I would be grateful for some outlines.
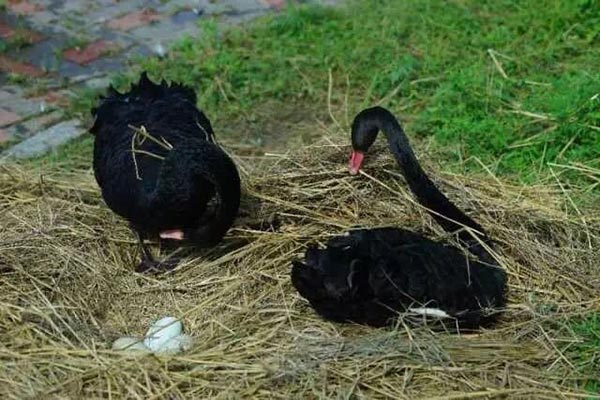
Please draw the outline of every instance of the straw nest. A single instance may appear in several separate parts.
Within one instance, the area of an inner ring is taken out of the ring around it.
[[[270,156],[268,162],[237,158],[244,177],[245,192],[239,220],[219,247],[190,253],[174,272],[161,275],[142,275],[132,272],[139,254],[127,225],[104,206],[88,163],[71,172],[57,167],[42,170],[10,165],[0,166],[0,285],[0,398],[40,397],[125,398],[436,398],[565,398],[585,396],[579,382],[587,377],[563,351],[577,340],[565,320],[599,309],[600,294],[600,220],[582,209],[572,213],[563,211],[568,200],[559,188],[514,186],[491,177],[467,177],[439,172],[423,158],[427,172],[455,203],[482,224],[497,243],[497,257],[509,274],[510,306],[495,329],[475,335],[450,335],[400,322],[395,328],[377,329],[331,323],[321,320],[294,290],[289,280],[290,260],[301,255],[309,242],[320,241],[354,226],[400,225],[440,240],[450,240],[414,200],[388,151],[380,144],[360,177],[350,177],[344,168],[348,147],[322,142],[291,155]],[[179,316],[196,342],[192,350],[170,358],[110,351],[112,341],[122,335],[143,335],[150,322],[165,315]]]

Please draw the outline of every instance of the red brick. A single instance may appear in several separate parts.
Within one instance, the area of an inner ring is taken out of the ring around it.
[[[160,20],[162,18],[157,13],[151,10],[140,10],[112,20],[107,22],[107,26],[112,29],[115,29],[123,31],[127,31],[140,26],[146,25],[154,21]]]
[[[89,44],[84,48],[77,47],[64,51],[63,57],[69,61],[82,65],[90,63],[110,51],[116,49],[116,46],[111,42],[103,40],[98,40]]]
[[[21,37],[26,42],[30,44],[38,42],[44,38],[39,33],[25,29],[20,28],[14,29],[10,26],[0,21],[0,38],[5,39],[9,39],[15,37]]]
[[[9,38],[14,35],[15,31],[9,25],[5,24],[2,22],[0,22],[0,38],[6,39]]]
[[[278,10],[282,10],[285,5],[286,1],[284,0],[263,0],[264,4],[265,3],[272,8]]]
[[[7,142],[10,138],[10,135],[5,130],[1,129],[0,130],[0,144]]]
[[[33,4],[25,0],[8,0],[8,9],[17,14],[31,14],[37,11],[43,10],[43,6],[37,4]]]
[[[45,75],[45,72],[32,65],[28,63],[24,63],[7,57],[0,54],[0,72],[11,73],[33,77],[39,77]]]
[[[44,101],[50,104],[63,105],[64,105],[68,104],[69,100],[65,95],[60,93],[54,92],[49,92],[47,93],[41,97]]]
[[[19,115],[13,112],[2,109],[0,109],[0,127],[10,125],[15,122],[19,121],[21,118]]]
[[[43,102],[49,105],[57,106],[58,107],[62,107],[68,105],[70,100],[68,96],[63,92],[46,92],[48,93],[38,94],[27,98],[34,102],[41,103]]]
[[[16,31],[16,35],[21,37],[29,44],[37,43],[38,42],[42,40],[43,40],[43,36],[40,34],[34,31],[23,29],[21,29]]]

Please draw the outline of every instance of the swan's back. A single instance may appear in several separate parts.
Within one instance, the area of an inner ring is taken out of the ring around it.
[[[180,225],[185,222],[198,219],[214,190],[211,184],[197,177],[194,183],[181,180],[184,184],[174,190],[170,197],[181,204],[192,203],[196,205],[195,209],[180,207],[156,207],[157,200],[153,198],[159,181],[164,163],[170,153],[169,148],[192,147],[198,148],[197,163],[202,162],[202,149],[214,141],[214,134],[208,118],[196,108],[196,93],[190,88],[179,84],[153,83],[144,72],[138,83],[133,85],[128,92],[120,93],[111,88],[98,106],[92,110],[95,120],[90,132],[95,135],[94,156],[94,171],[104,199],[111,209],[137,226],[142,227],[170,225]],[[143,128],[162,145],[136,134],[132,127]],[[198,191],[199,186],[204,188],[204,194]]]
[[[411,311],[445,317],[451,316],[458,325],[464,327],[476,327],[488,322],[487,309],[504,307],[505,274],[487,249],[493,245],[481,226],[455,206],[435,185],[421,167],[398,120],[390,111],[380,107],[372,107],[359,112],[354,119],[351,131],[352,151],[349,163],[350,174],[357,174],[366,154],[380,131],[384,132],[391,150],[413,194],[445,231],[457,236],[460,242],[469,248],[464,250],[432,241],[409,231],[393,228],[354,231],[345,237],[333,238],[324,250],[308,249],[305,264],[295,261],[292,272],[293,283],[302,296],[308,299],[317,312],[330,319],[376,325],[385,325],[400,312]],[[468,253],[478,258],[471,260]]]
[[[293,267],[292,276],[294,285],[302,296],[308,299],[313,307],[326,318],[338,321],[349,321],[377,326],[386,325],[401,312],[411,309],[440,309],[457,320],[460,326],[466,328],[476,327],[486,322],[486,307],[504,307],[504,283],[506,278],[504,271],[496,266],[490,266],[470,258],[460,250],[428,239],[412,232],[396,228],[352,231],[348,236],[335,237],[328,242],[325,249],[312,249],[307,252],[306,265],[298,263]]]
[[[212,128],[206,116],[196,108],[196,95],[194,90],[184,85],[174,83],[170,85],[164,80],[159,84],[153,83],[144,71],[137,84],[132,85],[131,90],[124,93],[119,93],[110,86],[108,95],[102,98],[100,105],[92,109],[91,113],[96,118],[94,124],[90,130],[94,135],[103,134],[131,138],[131,133],[123,129],[130,125],[137,126],[144,125],[150,131],[150,126],[165,132],[160,133],[176,137],[176,133],[168,134],[169,126],[179,129],[184,129],[198,134],[202,133],[207,140],[206,134],[210,135],[210,141],[214,141]]]

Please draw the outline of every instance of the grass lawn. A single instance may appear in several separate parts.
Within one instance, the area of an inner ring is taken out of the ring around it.
[[[351,1],[349,7],[334,10],[321,7],[291,7],[281,16],[265,19],[247,28],[228,31],[221,37],[214,23],[204,23],[204,37],[181,39],[168,59],[149,58],[136,63],[136,69],[148,69],[154,77],[163,77],[193,85],[201,94],[199,102],[219,127],[253,132],[251,139],[268,142],[269,135],[285,135],[285,125],[268,129],[271,120],[281,120],[280,112],[299,110],[299,119],[321,117],[327,105],[327,93],[330,74],[333,83],[331,101],[338,118],[342,123],[363,107],[381,102],[398,113],[413,137],[432,138],[432,143],[463,168],[481,170],[483,165],[494,173],[532,182],[550,176],[550,170],[593,191],[600,183],[600,7],[598,1],[499,1],[490,3],[461,1],[392,1]],[[114,79],[122,88],[135,75],[125,74]],[[88,111],[90,96],[84,96],[78,105]]]
[[[192,85],[199,93],[199,105],[206,111],[221,138],[258,147],[282,149],[312,140],[318,133],[317,120],[330,119],[329,110],[345,129],[357,110],[379,103],[398,113],[410,137],[440,154],[447,169],[477,173],[483,172],[527,183],[545,181],[575,190],[575,201],[598,202],[600,183],[600,2],[595,0],[543,1],[426,1],[368,0],[350,1],[347,7],[332,9],[315,6],[292,6],[279,16],[265,18],[246,27],[219,33],[216,22],[203,22],[204,36],[179,40],[168,57],[135,60],[133,69],[114,77],[115,85],[123,90],[145,68],[154,79],[160,77]],[[600,313],[567,324],[582,340],[565,348],[564,354],[592,376],[585,386],[593,393],[600,391],[600,380],[596,379],[600,354]],[[92,139],[87,137],[43,158],[44,162],[89,164]],[[95,92],[84,92],[75,100],[72,112],[88,114]],[[294,130],[297,136],[289,137],[285,132]]]
[[[583,371],[589,374],[590,378],[585,384],[585,388],[592,393],[600,394],[600,313],[592,314],[587,317],[576,321],[572,321],[570,327],[581,340],[568,349],[567,353],[574,363]]]

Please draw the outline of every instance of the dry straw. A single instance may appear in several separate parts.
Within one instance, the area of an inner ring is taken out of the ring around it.
[[[517,186],[492,177],[468,177],[439,172],[425,161],[426,169],[449,197],[484,226],[497,243],[497,257],[510,275],[510,304],[497,328],[474,335],[453,336],[400,322],[395,328],[377,329],[323,322],[294,291],[289,281],[290,259],[301,255],[308,242],[322,241],[355,225],[371,226],[392,225],[419,231],[434,239],[450,240],[410,195],[395,163],[383,146],[374,151],[362,176],[350,177],[344,168],[348,149],[326,140],[291,155],[269,155],[260,159],[237,159],[243,169],[245,190],[240,219],[221,245],[211,250],[191,252],[174,272],[157,276],[133,273],[137,255],[135,242],[125,223],[108,210],[102,202],[89,166],[69,172],[56,166],[42,171],[24,166],[0,166],[0,398],[14,398],[216,398],[467,398],[525,398],[546,399],[586,397],[579,383],[588,377],[567,355],[577,338],[564,321],[600,309],[599,216],[581,209],[572,215],[564,210],[567,195],[553,186]],[[197,341],[192,351],[170,358],[111,352],[110,343],[121,335],[142,335],[151,321],[168,314],[178,316]]]

